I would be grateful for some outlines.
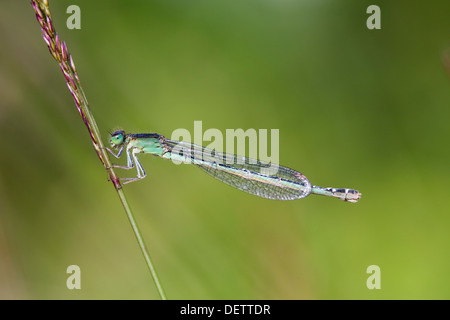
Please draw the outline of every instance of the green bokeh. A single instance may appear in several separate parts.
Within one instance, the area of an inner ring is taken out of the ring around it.
[[[245,194],[216,181],[199,170],[146,155],[140,157],[149,177],[125,189],[169,299],[450,299],[449,185],[450,177],[450,62],[450,1],[415,2],[405,1],[256,1],[89,1],[49,0],[55,28],[73,56],[84,89],[105,142],[109,131],[119,127],[132,132],[155,132],[168,136],[177,128],[193,129],[194,120],[202,120],[203,129],[280,129],[280,163],[305,173],[314,185],[357,188],[364,194],[357,205],[314,195],[299,201],[280,202],[265,200]],[[151,299],[159,298],[120,203],[97,157],[56,62],[51,59],[28,1],[4,1],[0,9],[0,132],[3,150],[0,159],[0,299]],[[82,273],[81,291],[66,289],[66,267],[72,264],[80,265]],[[66,29],[67,7],[73,3],[81,7],[81,30]],[[382,30],[367,30],[367,7],[372,4],[380,5]],[[381,267],[381,290],[367,290],[367,266],[375,264]]]

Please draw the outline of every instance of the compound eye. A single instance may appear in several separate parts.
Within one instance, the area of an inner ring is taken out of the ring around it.
[[[117,131],[111,134],[110,141],[113,146],[116,146],[122,144],[124,141],[124,131],[120,130],[122,131]]]

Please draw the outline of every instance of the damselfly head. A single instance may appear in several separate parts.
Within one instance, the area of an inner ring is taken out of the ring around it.
[[[119,146],[124,143],[125,139],[125,131],[123,130],[119,130],[114,132],[113,132],[110,137],[110,142],[112,147],[116,147]]]

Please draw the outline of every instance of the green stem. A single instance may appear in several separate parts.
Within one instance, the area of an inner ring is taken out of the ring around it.
[[[122,188],[117,191],[120,199],[127,215],[136,237],[147,264],[160,296],[162,300],[166,300],[166,297],[158,276],[152,262],[151,257],[148,252],[146,245],[141,235],[140,231],[129,206]]]
[[[97,125],[94,117],[91,112],[76,71],[75,65],[65,43],[61,41],[53,26],[48,3],[48,0],[32,0],[31,3],[36,13],[36,18],[41,26],[43,38],[47,44],[51,54],[55,60],[59,63],[69,89],[74,99],[77,108],[89,132],[93,146],[100,160],[106,169],[127,215],[145,260],[158,291],[162,300],[167,300],[153,264],[148,250],[146,246],[123,190],[119,178],[113,168],[107,151],[104,145]]]

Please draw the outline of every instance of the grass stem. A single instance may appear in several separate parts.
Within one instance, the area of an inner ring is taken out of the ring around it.
[[[61,41],[53,26],[48,0],[32,0],[31,3],[36,13],[36,17],[42,29],[42,35],[49,49],[50,53],[58,63],[65,78],[67,86],[74,100],[79,113],[89,132],[94,149],[103,165],[107,170],[110,180],[113,184],[126,213],[148,267],[161,299],[165,300],[166,297],[158,276],[152,262],[150,255],[132,212],[131,208],[126,198],[119,179],[113,168],[107,151],[102,141],[99,129],[91,112],[76,71],[75,65],[65,43]]]

